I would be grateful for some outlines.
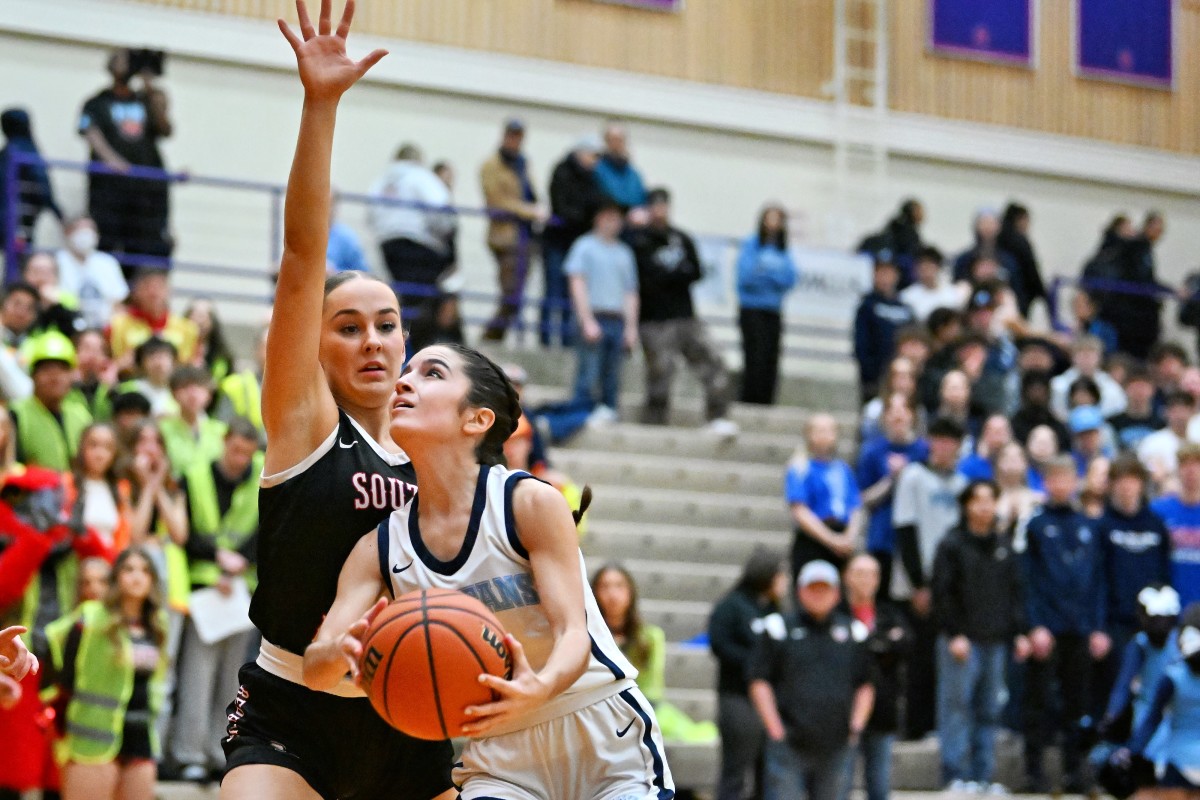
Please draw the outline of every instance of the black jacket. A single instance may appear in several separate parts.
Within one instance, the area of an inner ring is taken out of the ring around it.
[[[950,637],[964,635],[970,640],[985,643],[997,643],[1009,640],[1025,630],[1024,596],[1019,561],[1007,537],[994,533],[984,537],[975,536],[960,526],[950,531],[939,545],[935,556],[932,585],[933,610],[939,631]]]
[[[1046,291],[1039,264],[1029,239],[1014,227],[1001,228],[996,245],[1011,254],[1016,264],[1019,280],[1013,282],[1014,291],[1022,316],[1028,316],[1030,307],[1035,300],[1046,297]],[[1016,291],[1019,285],[1020,291]]]
[[[913,634],[903,614],[889,602],[876,606],[875,624],[866,641],[867,650],[873,658],[875,667],[875,698],[873,710],[867,726],[868,731],[880,733],[894,733],[899,727],[898,701],[903,692],[903,686],[900,680],[900,667],[912,648]]]
[[[692,318],[694,314],[690,288],[701,276],[701,264],[694,242],[686,233],[671,227],[659,228],[651,226],[629,229],[624,238],[634,251],[637,265],[640,300],[639,322]]]
[[[591,229],[596,211],[604,200],[604,196],[596,183],[592,172],[579,164],[573,153],[569,153],[553,170],[550,183],[549,192],[551,210],[558,222],[546,227],[543,240],[566,249],[578,238]]]
[[[710,617],[708,630],[711,649],[718,660],[718,692],[745,696],[747,692],[746,670],[749,657],[761,630],[760,620],[765,616],[778,611],[776,606],[768,602],[759,600],[745,590],[735,588],[716,604]]]

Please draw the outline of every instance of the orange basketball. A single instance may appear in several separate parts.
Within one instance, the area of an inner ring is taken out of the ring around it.
[[[380,613],[367,633],[360,667],[363,686],[375,710],[388,724],[413,737],[431,740],[440,740],[463,735],[462,725],[469,721],[463,711],[469,706],[487,703],[495,699],[495,692],[478,682],[483,672],[509,679],[512,670],[511,657],[504,642],[505,632],[493,614],[480,601],[455,590],[431,589],[412,592],[397,598]]]

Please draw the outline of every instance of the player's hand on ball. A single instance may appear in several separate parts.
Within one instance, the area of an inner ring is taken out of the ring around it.
[[[339,640],[338,645],[340,650],[348,663],[350,675],[356,685],[361,685],[360,669],[359,665],[364,649],[364,642],[365,636],[375,618],[388,604],[388,599],[380,598],[360,619],[351,625]]]
[[[550,699],[550,689],[530,666],[520,642],[510,634],[506,634],[505,643],[510,652],[513,666],[512,678],[508,680],[489,674],[480,675],[479,681],[493,690],[501,698],[494,702],[465,709],[465,714],[473,720],[462,726],[463,733],[472,737],[484,736],[491,730],[538,707]]]

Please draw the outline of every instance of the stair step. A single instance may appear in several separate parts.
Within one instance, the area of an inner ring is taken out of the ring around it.
[[[583,543],[583,550],[591,567],[596,569],[603,560],[621,560],[635,554],[641,558],[668,561],[686,555],[687,560],[694,563],[742,565],[757,546],[775,550],[782,561],[793,536],[783,527],[771,530],[705,527],[600,518],[591,522],[588,534]]]
[[[602,484],[726,493],[779,498],[782,494],[784,467],[774,465],[736,464],[706,459],[648,455],[574,448],[552,448],[549,459],[555,468],[569,475],[576,483]]]
[[[691,689],[714,690],[717,682],[717,662],[708,646],[695,645],[679,643],[668,643],[666,649],[666,658],[665,675],[667,685],[672,689]]]
[[[710,602],[650,599],[640,601],[640,610],[645,620],[662,628],[668,640],[676,642],[686,641],[706,632],[708,621],[713,606]]]
[[[665,561],[636,559],[623,561],[623,566],[631,573],[638,588],[639,597],[648,599],[686,600],[712,603],[727,592],[736,581],[741,571],[737,566],[714,564],[698,564],[683,560]]]
[[[622,486],[607,484],[594,484],[590,517],[597,525],[603,520],[620,520],[702,526],[719,526],[749,530],[787,530],[790,524],[788,513],[781,496],[775,497]]]
[[[625,423],[617,423],[612,425],[582,428],[566,445],[572,448],[637,454],[650,453],[666,456],[712,459],[727,462],[746,462],[781,465],[786,463],[793,454],[798,440],[767,433],[741,433],[731,438],[721,438],[706,431]]]

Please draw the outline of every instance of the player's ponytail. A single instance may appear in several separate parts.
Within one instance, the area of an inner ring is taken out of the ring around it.
[[[465,400],[465,406],[487,408],[495,414],[495,421],[476,446],[476,457],[479,464],[496,465],[507,465],[503,450],[505,443],[516,429],[522,413],[517,390],[501,368],[489,358],[475,350],[453,343],[439,344],[458,354],[464,360],[466,376],[472,384]]]

